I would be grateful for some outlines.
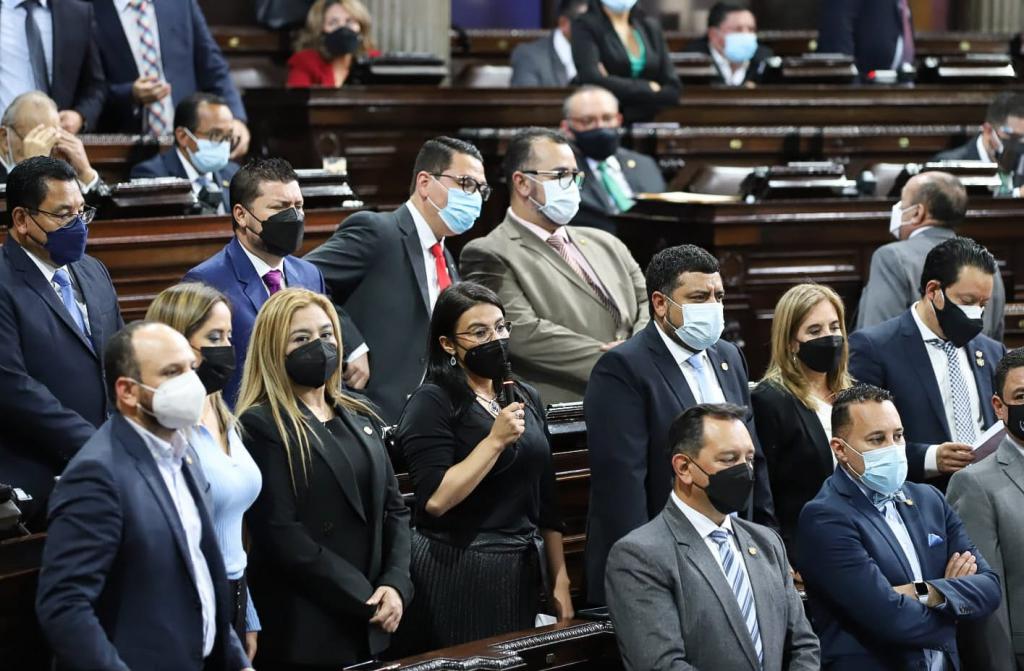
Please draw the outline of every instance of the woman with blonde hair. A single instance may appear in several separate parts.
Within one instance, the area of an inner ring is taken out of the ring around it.
[[[305,25],[296,39],[296,52],[288,61],[289,69],[286,86],[303,88],[314,87],[340,88],[352,78],[354,67],[360,58],[377,56],[371,36],[371,17],[365,6],[358,0],[316,0],[309,9]]]
[[[824,285],[808,283],[792,287],[781,297],[775,308],[771,334],[771,362],[765,375],[752,393],[752,405],[758,437],[768,463],[769,475],[777,516],[789,556],[794,556],[797,521],[803,506],[815,496],[826,478],[833,473],[835,463],[830,449],[832,400],[836,393],[852,385],[848,370],[848,346],[843,302],[835,291]]]
[[[246,517],[252,541],[250,568],[253,597],[264,621],[256,667],[262,671],[336,669],[375,657],[385,649],[411,597],[409,512],[401,496],[374,411],[364,402],[342,392],[339,353],[342,347],[338,318],[331,301],[319,294],[298,288],[279,291],[264,304],[254,324],[237,409],[248,447],[264,475],[264,489]]]
[[[186,438],[195,451],[204,475],[210,485],[214,531],[223,555],[234,607],[232,622],[251,659],[255,655],[260,624],[246,585],[247,556],[243,545],[242,528],[243,516],[259,494],[262,483],[261,473],[243,443],[234,417],[222,398],[221,391],[235,369],[235,355],[231,340],[231,311],[226,297],[217,290],[202,283],[182,283],[163,290],[147,309],[146,320],[164,323],[184,335],[195,352],[198,364],[197,373],[207,392],[201,423],[186,430]]]

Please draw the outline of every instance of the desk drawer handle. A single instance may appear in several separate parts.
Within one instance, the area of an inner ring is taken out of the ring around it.
[[[743,141],[738,138],[734,138],[729,141],[729,148],[732,150],[739,150],[743,148]]]
[[[228,44],[229,48],[233,49],[237,49],[241,44],[241,40],[238,36],[234,36],[228,39]]]
[[[959,44],[959,49],[963,52],[970,52],[972,45],[969,40],[962,40]]]
[[[907,137],[900,137],[898,140],[898,145],[901,149],[905,149],[909,148],[910,144],[910,139]]]

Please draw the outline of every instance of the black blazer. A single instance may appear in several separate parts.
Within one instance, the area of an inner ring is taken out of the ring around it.
[[[759,442],[766,459],[774,504],[781,532],[789,555],[795,556],[796,534],[800,512],[805,504],[816,496],[821,486],[834,470],[829,440],[817,416],[788,391],[772,382],[763,381],[752,391],[751,400]]]
[[[59,475],[69,460],[107,418],[108,409],[101,356],[106,341],[123,326],[115,291],[106,268],[97,260],[87,255],[67,267],[85,299],[92,336],[91,343],[80,331],[57,294],[21,246],[9,234],[0,253],[0,340],[5,344],[0,349],[0,416],[8,419],[0,424],[0,482],[22,487],[35,498],[25,517],[41,526],[54,476]]]
[[[263,490],[245,517],[252,541],[249,557],[248,577],[262,626],[257,667],[268,662],[341,666],[361,661],[386,649],[390,636],[377,626],[367,624],[375,609],[365,604],[377,587],[387,585],[397,589],[407,608],[414,592],[410,576],[410,514],[403,500],[378,427],[369,418],[338,407],[336,413],[358,444],[341,444],[308,409],[300,404],[313,432],[307,432],[311,456],[307,483],[297,449],[290,463],[268,405],[252,406],[240,418],[245,444],[263,473]],[[357,491],[354,470],[344,451],[362,449],[368,454],[372,472],[371,507],[366,510]],[[299,494],[293,491],[292,471]]]
[[[617,225],[614,219],[609,194],[598,172],[592,171],[588,160],[580,151],[575,150],[578,167],[584,173],[585,177],[582,188],[580,209],[570,223],[574,225],[598,228],[617,235]],[[657,163],[653,158],[621,147],[615,154],[626,181],[634,193],[660,193],[665,191],[667,187]]]
[[[651,120],[659,109],[679,104],[681,85],[670,58],[667,43],[656,18],[645,16],[636,9],[630,14],[630,24],[638,30],[646,48],[646,66],[637,78],[632,78],[628,52],[603,11],[595,3],[590,10],[572,21],[572,53],[578,71],[577,80],[580,84],[594,84],[609,90],[618,98],[626,123]],[[655,93],[649,86],[650,80],[659,83],[662,89]],[[601,73],[598,65],[603,65],[608,76]]]
[[[188,174],[179,156],[175,145],[171,149],[150,158],[137,164],[131,168],[130,178],[142,178],[175,177],[188,180]],[[231,180],[241,167],[237,163],[229,161],[227,165],[219,171],[213,173],[213,177],[221,191],[225,212],[230,215],[231,210],[230,193],[230,184]]]
[[[60,110],[73,109],[81,114],[85,122],[83,132],[95,131],[106,97],[106,82],[95,31],[93,3],[80,0],[58,0],[49,4],[52,13],[53,33],[52,75],[49,94]]]
[[[751,82],[758,83],[762,82],[766,66],[766,60],[774,56],[773,50],[759,43],[758,47],[748,66],[745,76],[744,83]],[[699,53],[711,56],[711,47],[707,35],[690,43],[683,49],[681,53]],[[725,84],[725,75],[718,67],[717,62],[713,62],[719,74],[719,82]]]
[[[369,348],[370,380],[364,392],[380,409],[383,419],[390,424],[397,423],[407,398],[420,384],[426,367],[426,350],[431,312],[423,253],[415,224],[406,204],[392,212],[379,213],[364,211],[348,217],[325,243],[304,257],[318,267],[323,274],[328,291],[336,304],[343,307],[358,328]],[[446,247],[445,254],[449,275],[453,283],[459,279],[456,265]]]
[[[933,161],[963,161],[967,160],[971,161],[988,160],[988,156],[982,157],[978,152],[977,144],[978,136],[977,134],[966,143],[957,147],[940,152],[931,159]]]
[[[902,36],[903,27],[898,0],[821,0],[818,4],[819,9],[818,30],[818,53],[841,53],[853,56],[862,79],[872,70],[892,68],[898,39]]]

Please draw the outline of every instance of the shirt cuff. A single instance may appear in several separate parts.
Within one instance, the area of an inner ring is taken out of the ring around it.
[[[256,632],[261,631],[261,626],[252,598],[247,586],[246,612],[245,623],[247,632]]]
[[[936,477],[940,474],[937,463],[937,451],[939,446],[936,444],[928,447],[924,457],[923,469],[925,478],[932,478]]]
[[[100,176],[97,170],[94,179],[87,184],[78,179],[80,186],[83,194],[87,194],[91,192],[96,187],[100,180]]]
[[[369,352],[368,345],[364,342],[349,354],[346,358],[346,363],[349,363],[357,359],[365,354]]]

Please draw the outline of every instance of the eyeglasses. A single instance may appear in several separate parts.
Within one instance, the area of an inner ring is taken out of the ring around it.
[[[560,169],[556,170],[520,170],[524,174],[555,178],[562,189],[568,189],[574,182],[577,187],[581,187],[584,180],[584,176],[583,172],[577,169]]]
[[[599,115],[590,115],[579,117],[569,117],[568,119],[572,124],[573,127],[579,130],[589,130],[597,127],[608,128],[614,128],[619,126],[619,113],[608,113]]]
[[[197,131],[192,131],[187,128],[182,128],[192,139],[197,141],[200,137],[215,143],[227,142],[233,150],[239,142],[239,138],[230,131],[224,132],[215,129],[207,133],[201,133]]]
[[[484,183],[479,182],[473,178],[465,175],[461,176],[450,175],[445,173],[431,173],[435,178],[440,177],[447,177],[456,183],[464,193],[469,194],[479,193],[483,201],[487,201],[492,193],[492,187]]]
[[[473,327],[467,331],[453,334],[457,336],[467,337],[477,344],[483,344],[495,338],[508,338],[513,324],[511,321],[502,321],[495,324],[494,328],[481,325]]]
[[[81,217],[85,225],[88,226],[94,218],[96,213],[96,208],[89,206],[85,206],[81,211],[63,215],[54,213],[39,209],[34,209],[29,211],[46,215],[59,222],[58,230],[68,227],[75,223],[76,218]]]

